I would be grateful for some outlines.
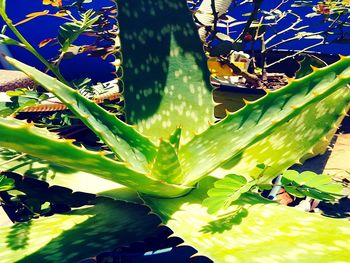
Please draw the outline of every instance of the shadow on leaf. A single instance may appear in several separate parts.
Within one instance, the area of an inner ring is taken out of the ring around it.
[[[208,225],[204,226],[201,231],[201,232],[214,234],[215,233],[223,233],[223,232],[231,229],[233,225],[239,225],[242,221],[244,218],[248,216],[248,210],[245,208],[241,207],[236,210],[232,212],[221,217],[220,219],[214,220],[208,223]]]
[[[105,197],[97,197],[93,195],[80,192],[74,192],[67,188],[56,186],[50,186],[44,182],[29,178],[24,178],[12,173],[12,178],[16,178],[16,183],[26,200],[38,200],[39,204],[50,202],[52,211],[39,217],[40,213],[35,213],[36,219],[22,223],[17,223],[11,226],[0,227],[0,243],[5,245],[0,251],[1,262],[76,262],[84,258],[94,256],[102,251],[111,250],[121,246],[126,246],[133,242],[142,241],[154,233],[160,223],[160,219],[155,215],[150,213],[150,209],[144,205],[115,200]],[[63,204],[69,209],[63,213],[54,207]]]

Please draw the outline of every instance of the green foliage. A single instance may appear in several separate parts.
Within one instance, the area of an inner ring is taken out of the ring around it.
[[[98,14],[96,17],[94,10],[89,10],[82,14],[81,21],[78,21],[66,23],[60,26],[59,34],[58,36],[58,40],[62,47],[62,52],[67,52],[69,47],[70,47],[77,38],[88,29],[99,19],[99,18]]]
[[[10,97],[10,101],[4,102],[0,102],[0,115],[1,117],[5,117],[11,115],[11,114],[15,114],[23,110],[27,107],[35,106],[48,99],[48,95],[47,94],[23,88],[19,89],[14,90],[16,91],[8,91],[7,90],[6,95]]]
[[[146,201],[152,208],[174,232],[174,234],[184,239],[187,244],[192,246],[215,262],[225,263],[238,262],[258,262],[262,260],[276,262],[298,262],[307,263],[317,260],[321,262],[348,261],[348,245],[347,241],[350,237],[350,226],[347,220],[328,218],[318,214],[306,213],[290,207],[279,205],[256,194],[245,193],[227,209],[214,214],[207,214],[206,207],[202,207],[202,200],[206,198],[208,190],[212,188],[216,180],[212,178],[205,178],[199,183],[199,187],[186,196],[176,199],[160,199],[145,197]]]
[[[247,182],[247,180],[245,177],[233,174],[229,174],[222,179],[215,182],[214,187],[207,192],[209,197],[204,200],[202,204],[208,207],[208,213],[211,214],[218,212],[221,209],[226,209],[244,193],[248,192],[256,183],[256,181]]]
[[[179,149],[180,145],[181,136],[182,130],[179,126],[174,132],[174,133],[170,135],[169,140],[169,141],[176,149],[177,150]]]
[[[110,158],[106,157],[104,153],[90,151],[84,148],[81,148],[73,144],[71,140],[59,139],[59,136],[44,129],[35,127],[33,123],[28,123],[10,118],[0,118],[0,145],[10,149],[13,148],[20,152],[25,152],[31,155],[68,167],[79,170],[97,174],[103,178],[124,184],[141,191],[145,191],[151,194],[156,195],[166,190],[167,194],[174,196],[178,195],[189,190],[188,187],[177,185],[171,185],[129,168],[125,163],[118,162]],[[8,134],[11,134],[12,139],[9,138]],[[19,145],[17,142],[21,142]],[[40,151],[38,145],[40,145]]]
[[[0,5],[1,9],[0,7],[0,12],[5,12],[6,8],[6,0],[0,0]]]
[[[324,175],[319,175],[315,173],[310,171],[306,171],[299,174],[297,171],[292,170],[288,170],[283,173],[282,182],[283,186],[286,191],[294,196],[302,198],[306,196],[316,199],[321,200],[334,200],[342,196],[342,192],[345,188],[340,184],[334,182],[330,176]]]
[[[103,141],[113,154],[104,155],[107,151],[98,152],[82,148],[30,123],[9,118],[0,118],[0,145],[45,160],[58,167],[62,166],[92,174],[111,181],[120,183],[139,192],[144,202],[190,244],[198,248],[217,262],[223,262],[267,260],[271,254],[276,261],[310,261],[327,254],[338,261],[347,259],[348,249],[342,242],[337,242],[336,231],[343,231],[346,239],[350,234],[348,222],[326,219],[316,215],[309,215],[277,205],[249,191],[255,184],[262,185],[269,183],[273,177],[318,149],[319,143],[326,142],[348,110],[350,98],[350,91],[346,85],[350,83],[350,57],[344,57],[337,62],[296,80],[277,91],[272,92],[255,102],[248,102],[245,107],[214,124],[212,95],[205,68],[206,59],[203,55],[200,44],[193,41],[194,30],[190,15],[185,17],[186,3],[166,1],[131,1],[125,2],[121,13],[124,75],[127,124],[78,93],[68,85],[12,58],[5,57],[8,62],[24,72],[57,97]],[[65,244],[73,244],[72,248],[86,246],[81,241],[73,243],[72,239],[93,235],[94,249],[106,241],[100,235],[109,234],[113,230],[119,245],[129,238],[129,232],[141,237],[145,228],[151,231],[151,227],[140,213],[141,206],[117,201],[117,205],[80,208],[63,215],[55,215],[48,230],[49,219],[41,218],[32,223],[38,230],[24,242],[22,253],[10,242],[6,242],[10,260],[26,259],[35,262],[39,258],[51,261],[73,260],[78,256],[64,250],[71,249]],[[300,186],[300,181],[287,176],[288,184],[309,194],[318,191],[334,197],[338,189],[327,183],[306,183]],[[109,189],[101,194],[123,198],[121,191]],[[3,244],[11,229],[2,228],[0,239]],[[56,173],[57,181],[74,177],[70,174]],[[320,244],[316,250],[306,249],[315,239]],[[220,1],[219,12],[225,12],[224,8],[230,1]],[[137,35],[135,25],[144,25],[143,30]],[[323,223],[328,225],[330,232],[323,231]],[[121,58],[113,63],[120,69]],[[96,193],[97,183],[88,190]],[[295,254],[289,254],[291,243],[295,250]],[[64,43],[72,43],[74,39],[65,38]],[[206,7],[212,8],[209,1],[205,1]],[[45,230],[47,235],[41,237],[40,232]],[[306,179],[316,179],[308,174]],[[34,210],[42,209],[32,204]],[[211,20],[209,27],[215,26]],[[88,249],[81,254],[90,253]],[[204,14],[198,11],[196,15]]]
[[[257,164],[256,168],[260,169],[260,173],[256,179],[248,181],[244,176],[233,174],[228,174],[222,179],[217,180],[214,184],[214,188],[210,189],[207,194],[208,194],[208,198],[204,199],[202,204],[208,208],[208,213],[211,214],[216,213],[222,209],[226,209],[231,206],[232,203],[240,198],[242,194],[246,193],[256,186],[258,186],[260,189],[267,188],[267,184],[261,184],[260,181],[264,176],[265,171],[268,167],[264,164]]]
[[[4,175],[0,175],[0,192],[5,191],[7,191],[13,188],[14,188],[14,180],[10,178],[8,178]]]
[[[255,169],[257,164],[264,163],[269,166],[266,173],[272,178],[286,169],[307,153],[333,129],[335,124],[342,114],[346,114],[350,98],[350,91],[344,86],[349,80],[349,59],[343,59],[328,67],[319,70],[303,78],[295,80],[286,86],[276,91],[271,92],[259,100],[247,103],[245,107],[234,113],[229,113],[225,119],[213,125],[204,132],[196,136],[179,150],[179,155],[184,173],[188,175],[185,182],[190,183],[196,182],[225,163],[235,163],[234,173],[256,177],[259,173],[259,169]],[[311,138],[306,132],[308,125],[316,125],[322,119],[323,123],[327,122],[327,128],[313,129]],[[343,102],[334,106],[335,97],[340,98]],[[267,163],[262,152],[268,152],[270,157]],[[240,160],[245,167],[240,168],[236,165]],[[297,129],[293,136],[290,127],[295,127]],[[313,119],[311,123],[305,122],[307,118]],[[299,147],[299,158],[295,153]],[[244,163],[246,158],[250,159],[248,164]],[[291,143],[286,139],[294,137]],[[324,115],[317,113],[322,109]],[[297,145],[290,145],[298,140]],[[317,119],[313,118],[317,114]]]
[[[173,145],[169,142],[161,140],[158,151],[152,170],[152,174],[157,178],[165,181],[171,183],[181,183],[183,179],[183,175],[181,170],[181,166],[179,162],[176,150]]]
[[[32,77],[36,81],[61,100],[67,107],[69,109],[98,136],[103,140],[120,159],[128,162],[137,170],[144,172],[146,163],[154,158],[155,152],[155,147],[150,141],[150,140],[136,131],[130,126],[121,121],[112,114],[106,111],[92,101],[86,98],[63,83],[39,71],[12,58],[7,58],[10,64],[14,64],[24,72]]]
[[[167,139],[177,128],[181,126],[181,144],[186,143],[197,133],[204,131],[208,126],[208,121],[214,122],[212,91],[213,87],[209,84],[209,73],[207,69],[207,59],[203,53],[202,45],[198,39],[196,29],[192,18],[189,14],[185,1],[165,1],[157,2],[150,0],[139,2],[133,0],[120,3],[118,18],[121,30],[120,35],[123,57],[123,75],[126,121],[130,124],[136,125],[136,129],[145,135],[149,136],[153,143],[159,143],[159,138]],[[138,29],[137,25],[142,25],[142,33],[134,34]],[[192,40],[197,38],[197,42]]]
[[[300,117],[305,118],[307,112],[317,110],[321,107],[329,108],[329,115],[324,112],[320,121],[329,122],[323,129],[317,130],[313,133],[313,139],[309,138],[310,145],[306,143],[302,144],[297,159],[306,154],[322,139],[328,134],[348,106],[349,94],[348,88],[342,89],[349,81],[348,74],[348,58],[343,58],[338,62],[326,68],[321,69],[306,77],[296,80],[287,86],[264,97],[256,102],[247,104],[242,110],[229,115],[222,121],[212,126],[204,132],[196,136],[189,142],[181,145],[178,154],[179,163],[175,163],[177,167],[181,164],[181,171],[185,176],[183,182],[184,190],[188,186],[192,186],[202,178],[231,159],[262,143],[271,136],[278,134],[274,131],[281,129],[285,132],[284,126],[288,121],[290,126],[293,120],[299,123]],[[63,101],[67,106],[74,113],[112,149],[122,161],[128,161],[137,174],[148,173],[147,163],[152,161],[155,156],[156,150],[154,144],[135,130],[78,93],[73,91],[67,86],[37,70],[11,58],[7,58],[8,62],[30,75],[38,82]],[[295,160],[286,159],[282,164],[279,159],[274,159],[275,164],[268,163],[268,180],[291,165]],[[55,158],[55,153],[47,151],[43,154],[34,149],[30,154],[46,158],[49,154],[55,161],[60,162],[60,158]],[[339,101],[336,106],[330,106],[325,99],[335,97],[343,96],[343,102]],[[27,151],[22,144],[18,146],[13,142],[8,144],[20,151]],[[155,181],[159,175],[159,166],[155,175],[150,174]],[[7,126],[8,120],[3,120],[3,127]],[[60,164],[73,166],[68,162],[64,161]],[[278,117],[272,112],[279,111]],[[177,154],[174,148],[172,155]],[[255,174],[248,173],[252,178]],[[298,93],[294,91],[299,86]],[[247,134],[248,130],[254,131]],[[54,140],[50,142],[55,145]],[[312,106],[325,104],[322,106]]]
[[[12,45],[21,46],[21,43],[3,34],[0,34],[0,44],[7,45]]]

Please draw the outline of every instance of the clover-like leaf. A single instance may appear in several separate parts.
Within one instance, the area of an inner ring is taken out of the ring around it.
[[[246,178],[242,176],[234,174],[229,174],[222,179],[215,182],[214,188],[210,189],[207,193],[209,197],[204,200],[202,204],[208,207],[208,213],[212,214],[222,209],[226,209],[244,193],[248,192],[251,188],[256,182],[254,181],[248,182]]]
[[[282,182],[286,191],[292,195],[301,198],[307,196],[315,199],[324,200],[333,200],[342,195],[343,187],[341,184],[334,182],[330,176],[326,175],[319,175],[315,173],[310,171],[306,171],[299,174],[297,171],[292,170],[288,170],[283,173]]]

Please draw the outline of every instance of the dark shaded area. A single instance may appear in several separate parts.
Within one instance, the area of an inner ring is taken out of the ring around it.
[[[134,204],[102,197],[98,197],[90,204],[94,206],[73,210],[65,215],[86,215],[90,217],[83,222],[75,225],[71,228],[64,231],[58,236],[54,238],[45,246],[19,262],[76,262],[84,258],[92,256],[102,251],[129,244],[145,238],[155,232],[160,222],[159,218],[153,214],[149,214],[150,210],[146,206]]]
[[[345,218],[350,217],[350,199],[346,197],[340,199],[338,203],[321,202],[318,206],[319,209],[322,210],[322,214],[325,216],[335,218]]]
[[[19,262],[76,262],[86,257],[95,255],[101,251],[115,248],[121,246],[126,246],[133,242],[143,240],[150,235],[155,233],[160,222],[159,218],[155,215],[150,213],[150,209],[143,205],[118,201],[104,197],[96,197],[95,195],[81,192],[74,192],[70,189],[58,186],[50,186],[45,182],[7,172],[6,176],[15,180],[16,190],[21,192],[16,196],[11,192],[1,192],[1,199],[6,204],[2,205],[12,220],[18,222],[12,226],[11,230],[6,238],[8,249],[17,250],[23,249],[40,240],[33,239],[29,240],[29,234],[33,232],[40,236],[40,232],[46,233],[51,227],[54,232],[55,226],[49,223],[41,224],[41,228],[32,229],[33,223],[38,217],[55,217],[55,214],[73,215],[89,215],[88,219],[81,223],[75,225],[52,240],[42,248]],[[44,212],[41,206],[45,203],[49,203]]]
[[[47,183],[33,178],[25,177],[15,173],[9,172],[3,172],[4,175],[15,180],[15,189],[20,192],[1,192],[0,197],[4,202],[3,207],[13,222],[26,222],[33,218],[37,218],[41,216],[50,216],[71,211],[71,209],[81,207],[90,204],[96,197],[95,195],[81,192],[74,192],[70,189],[59,186],[51,186]]]
[[[104,197],[96,197],[95,195],[81,192],[74,192],[70,189],[58,186],[50,186],[45,182],[22,176],[16,173],[6,172],[6,176],[15,180],[16,190],[22,193],[13,200],[14,194],[3,192],[0,196],[5,203],[4,208],[13,221],[19,222],[11,226],[11,230],[6,239],[8,248],[15,250],[24,249],[29,246],[29,242],[36,242],[36,240],[29,240],[29,234],[33,231],[44,232],[48,229],[32,229],[33,221],[42,216],[48,217],[56,214],[75,215],[88,215],[92,217],[65,231],[41,249],[19,262],[77,262],[85,257],[99,254],[93,259],[87,259],[82,262],[169,262],[208,263],[212,261],[203,256],[192,256],[198,252],[192,247],[183,245],[184,241],[180,238],[173,236],[173,232],[166,226],[158,226],[161,220],[155,215],[150,213],[150,209],[143,205],[118,201]],[[50,202],[49,209],[40,215],[40,205]],[[29,206],[28,201],[38,206]],[[109,252],[99,253],[109,249],[114,249]],[[45,227],[50,228],[50,224],[45,224]]]
[[[342,133],[350,133],[350,117],[346,117],[343,121],[341,127],[340,125],[339,132]],[[350,115],[350,111],[349,110],[348,115]]]
[[[192,256],[198,252],[192,247],[183,245],[183,241],[181,238],[173,236],[173,232],[166,226],[160,226],[157,230],[155,234],[141,242],[134,243],[127,247],[120,247],[110,252],[105,252],[98,255],[94,258],[92,258],[81,261],[81,263],[96,263],[109,262],[132,263],[154,263],[158,262],[177,263],[209,263],[213,261],[203,256]]]

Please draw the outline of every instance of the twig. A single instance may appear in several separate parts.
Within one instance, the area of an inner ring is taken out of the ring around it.
[[[60,81],[68,85],[68,81],[66,81],[64,77],[61,74],[58,68],[57,68],[51,64],[43,57],[39,54],[36,50],[23,36],[17,29],[14,25],[12,21],[7,15],[5,10],[0,10],[0,15],[3,19],[7,25],[15,35],[25,47],[25,48],[41,61]]]
[[[289,58],[292,58],[296,55],[303,53],[308,50],[317,46],[324,44],[324,40],[322,40],[322,41],[313,45],[307,47],[295,53],[294,53],[291,55],[286,56],[270,64],[266,65],[266,68],[268,68],[272,66],[282,62],[283,61]]]
[[[249,29],[252,23],[256,18],[262,4],[263,0],[255,0],[257,1],[253,1],[254,7],[253,11],[250,16],[243,30],[240,35],[239,35],[235,41],[236,42],[242,38],[246,33]]]
[[[0,163],[0,167],[5,165],[9,163],[19,159],[27,155],[28,154],[23,153],[13,158]],[[0,171],[1,173],[1,169]]]

